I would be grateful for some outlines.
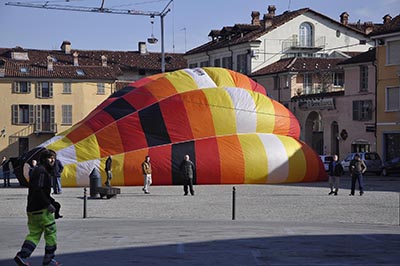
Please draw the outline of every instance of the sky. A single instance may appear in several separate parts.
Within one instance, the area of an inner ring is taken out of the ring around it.
[[[52,0],[46,1],[36,0],[0,0],[0,48],[10,48],[18,46],[29,49],[58,50],[65,39],[71,42],[72,49],[91,50],[138,51],[138,42],[144,42],[153,35],[159,40],[157,44],[146,44],[149,52],[161,52],[161,18],[157,16],[152,20],[149,16],[139,15],[123,15],[100,13],[77,12],[12,6],[5,4],[11,2],[42,4],[47,2],[51,4],[99,8],[103,0]],[[211,30],[233,25],[251,23],[251,11],[259,11],[261,16],[267,12],[268,5],[276,5],[276,14],[280,14],[287,10],[295,10],[307,7],[338,21],[341,13],[345,11],[349,14],[349,22],[366,21],[382,23],[382,17],[387,14],[394,17],[400,14],[400,0],[254,0],[172,0],[122,0],[104,0],[104,8],[143,11],[162,12],[167,6],[171,10],[164,16],[164,42],[165,52],[183,53],[209,41],[208,35]]]

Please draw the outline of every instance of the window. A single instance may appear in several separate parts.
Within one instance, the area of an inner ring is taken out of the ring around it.
[[[62,124],[65,125],[72,125],[72,105],[62,105]]]
[[[280,77],[278,76],[274,76],[274,88],[275,90],[280,89]]]
[[[103,83],[97,83],[97,94],[100,95],[104,95],[105,93],[105,84]]]
[[[77,75],[82,76],[86,75],[85,74],[85,72],[81,69],[77,69],[76,71]]]
[[[31,91],[31,82],[23,81],[19,81],[21,82],[14,82],[12,90],[13,93],[30,93]]]
[[[392,88],[387,88],[386,91],[386,100],[385,111],[400,111],[400,87],[394,87]]]
[[[37,84],[36,93],[36,97],[39,98],[52,98],[53,96],[53,84],[50,82],[38,82]]]
[[[237,55],[237,72],[245,74],[249,73],[248,72],[247,54],[241,54]]]
[[[196,63],[191,63],[193,64],[189,64],[189,68],[197,68],[198,66],[198,64]]]
[[[35,122],[35,132],[50,132],[55,133],[56,131],[55,118],[55,110],[54,105],[36,105],[35,108],[36,117]]]
[[[299,46],[302,47],[312,47],[313,45],[313,29],[311,24],[306,22],[304,23],[302,23],[299,28]]]
[[[208,67],[209,65],[208,61],[204,61],[200,62],[200,67]]]
[[[69,82],[64,82],[63,85],[63,94],[71,94],[72,92],[71,87],[71,83]]]
[[[389,41],[391,42],[387,42],[387,64],[390,65],[399,65],[400,63],[400,55],[399,50],[400,52],[400,41]]]
[[[21,67],[20,70],[21,73],[28,73],[28,68],[26,67]]]
[[[333,75],[333,86],[342,87],[343,87],[344,83],[344,73],[342,72],[334,72]]]
[[[144,76],[146,75],[146,70],[144,69],[139,69],[138,72],[139,75]]]
[[[368,66],[360,66],[360,91],[364,92],[368,91]]]
[[[363,101],[353,101],[353,120],[358,121],[364,121],[371,120],[372,118],[372,100],[367,100]]]
[[[305,93],[306,94],[311,94],[312,92],[312,74],[307,73],[303,75],[303,90]]]
[[[221,65],[221,59],[217,58],[219,59],[215,59],[214,62],[214,67],[220,67]]]
[[[222,66],[223,68],[232,69],[232,57],[226,57],[222,58]]]
[[[12,123],[16,125],[21,124],[33,124],[34,122],[34,106],[32,105],[12,105]]]

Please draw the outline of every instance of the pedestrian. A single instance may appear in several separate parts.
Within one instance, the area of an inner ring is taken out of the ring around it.
[[[363,175],[367,169],[366,165],[363,160],[362,161],[359,154],[355,154],[354,159],[350,162],[349,167],[351,175],[352,180],[351,185],[351,191],[350,196],[354,196],[355,191],[355,187],[356,181],[358,181],[359,187],[359,192],[361,197],[364,193],[363,186]]]
[[[344,170],[342,166],[338,160],[338,156],[335,154],[334,156],[333,154],[333,159],[331,163],[330,161],[328,173],[329,173],[329,180],[330,190],[329,195],[335,194],[333,195],[337,196],[338,195],[340,179],[344,172]]]
[[[110,154],[107,159],[105,165],[105,171],[107,175],[107,179],[105,183],[105,185],[109,187],[110,185],[110,184],[112,177],[112,170],[111,172],[112,166],[112,157]]]
[[[53,193],[56,194],[62,194],[61,176],[63,171],[64,167],[60,160],[56,157],[54,166],[53,177]]]
[[[145,194],[150,194],[149,189],[149,188],[152,183],[152,167],[150,161],[150,156],[146,156],[144,161],[142,164],[142,170],[144,178],[144,186],[142,190],[143,190]]]
[[[57,234],[55,218],[56,206],[58,204],[51,196],[51,181],[55,158],[55,154],[46,149],[41,152],[38,166],[34,168],[30,179],[27,200],[27,208],[28,226],[29,232],[24,241],[20,251],[14,256],[14,261],[20,266],[30,265],[29,264],[26,259],[29,258],[37,246],[43,233],[44,234],[45,244],[45,252],[42,265],[62,265],[54,259],[57,246]]]
[[[10,187],[10,177],[9,158],[8,160],[6,156],[3,156],[2,162],[1,165],[3,173],[4,185],[3,187]]]
[[[189,155],[185,154],[184,158],[180,165],[180,171],[183,178],[184,190],[184,194],[185,196],[188,195],[188,188],[189,186],[189,190],[192,196],[194,196],[193,181],[194,174],[195,168],[194,164],[190,159]]]

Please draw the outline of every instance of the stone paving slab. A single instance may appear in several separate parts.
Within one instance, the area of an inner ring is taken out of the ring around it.
[[[350,181],[348,177],[342,178],[342,187],[338,196],[327,196],[328,190],[325,182],[281,185],[236,185],[236,220],[232,220],[232,185],[195,186],[196,195],[184,197],[181,186],[152,186],[150,195],[144,195],[140,187],[121,187],[121,193],[116,199],[87,199],[87,218],[83,220],[83,188],[64,188],[63,194],[54,196],[62,205],[63,219],[57,220],[58,232],[58,245],[57,258],[66,265],[243,265],[397,265],[400,258],[400,246],[399,197],[400,178],[393,177],[389,178],[366,176],[366,195],[350,197],[348,187]],[[18,250],[27,232],[25,211],[27,188],[12,188],[0,189],[0,214],[1,234],[0,265],[14,265],[12,258]],[[29,261],[34,265],[40,265],[44,248],[43,239]]]

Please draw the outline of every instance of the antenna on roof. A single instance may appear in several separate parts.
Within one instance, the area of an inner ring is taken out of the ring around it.
[[[288,0],[288,11],[290,11],[291,1],[292,0]]]

